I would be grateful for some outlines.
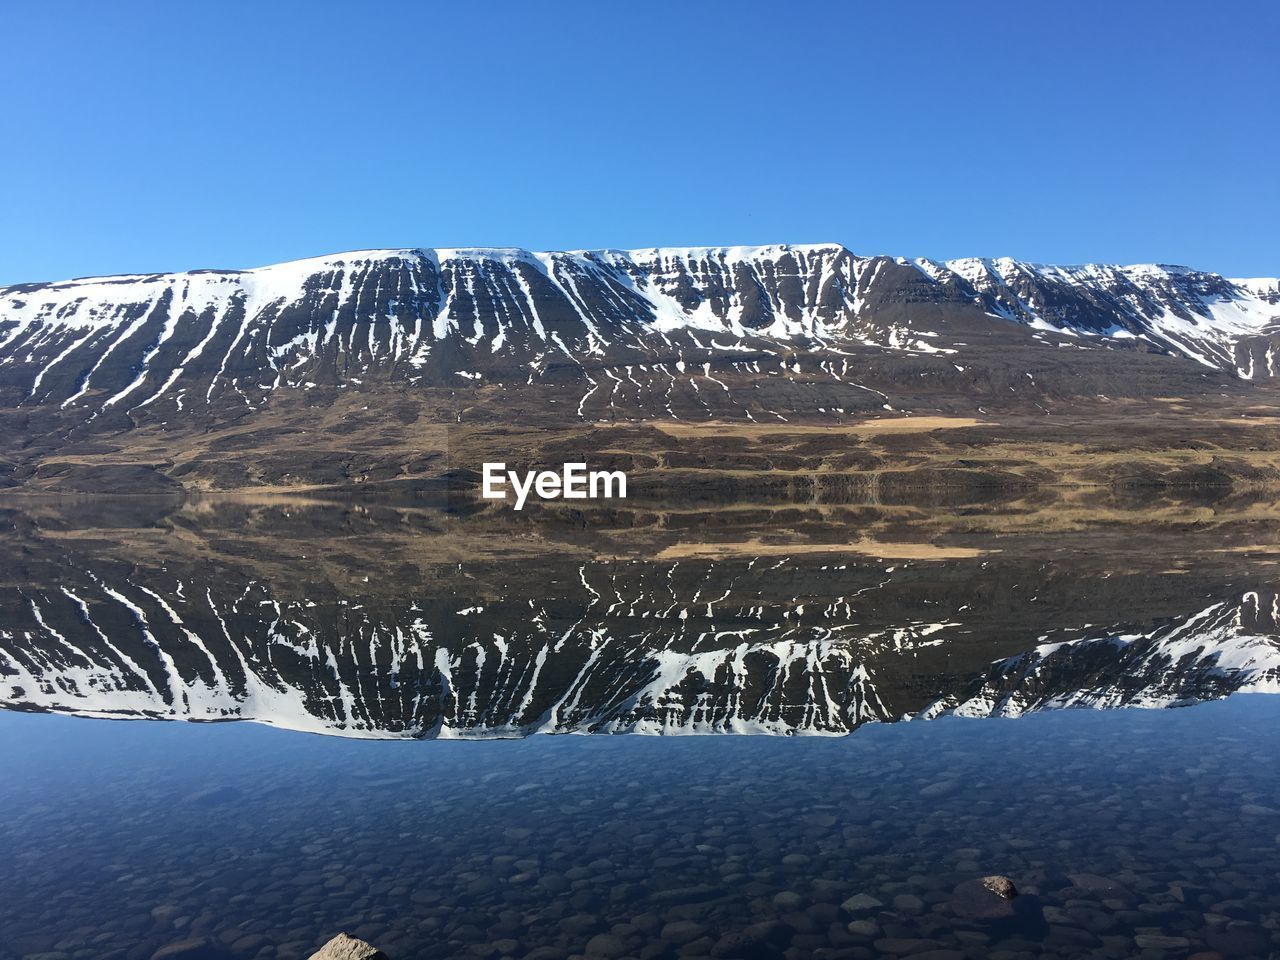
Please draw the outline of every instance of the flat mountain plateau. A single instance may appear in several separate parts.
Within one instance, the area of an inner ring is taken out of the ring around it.
[[[255,269],[101,278],[0,288],[0,486],[24,492],[151,494],[169,491],[350,491],[457,507],[473,500],[481,463],[499,461],[524,469],[577,461],[629,472],[632,502],[671,505],[884,502],[905,498],[957,503],[1006,498],[1029,487],[1172,491],[1203,500],[1273,488],[1280,479],[1280,388],[1274,372],[1280,341],[1280,281],[1239,279],[1167,265],[1052,267],[1007,260],[932,261],[857,256],[839,245],[543,253],[506,249],[365,251]]]

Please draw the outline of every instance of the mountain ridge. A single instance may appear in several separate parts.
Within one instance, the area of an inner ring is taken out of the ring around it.
[[[860,254],[843,243],[831,242],[785,242],[766,244],[723,244],[627,247],[570,248],[539,250],[518,246],[397,246],[343,249],[246,267],[199,267],[181,270],[140,271],[111,274],[87,274],[78,276],[0,284],[0,293],[16,289],[59,285],[82,282],[137,279],[200,274],[244,274],[276,267],[382,256],[429,254],[471,257],[485,255],[557,255],[618,254],[631,255],[663,252],[685,254],[724,254],[774,250],[788,252],[843,251],[864,260],[886,258],[902,264],[933,264],[951,267],[968,263],[1008,263],[1041,270],[1048,269],[1072,271],[1090,268],[1104,268],[1130,272],[1163,272],[1173,274],[1210,274],[1234,283],[1280,284],[1280,277],[1234,275],[1169,261],[1089,261],[1057,262],[1025,259],[1008,255],[952,257],[913,257],[889,254]]]
[[[437,343],[454,337],[464,354],[508,355],[540,376],[555,357],[651,355],[672,346],[671,335],[688,335],[699,350],[696,333],[724,334],[737,340],[810,341],[835,357],[841,345],[913,354],[962,352],[908,308],[921,304],[946,305],[954,314],[975,306],[984,315],[1047,333],[1092,337],[1109,349],[1123,339],[1248,380],[1274,377],[1276,342],[1280,334],[1280,281],[1260,277],[1238,282],[1207,272],[1153,265],[1040,266],[1008,258],[937,260],[860,256],[837,244],[540,252],[514,248],[402,248],[356,251],[248,269],[98,277],[0,287],[0,383],[16,405],[53,399],[64,406],[89,406],[101,391],[99,412],[128,398],[140,407],[162,398],[195,363],[222,355],[205,390],[206,401],[238,370],[262,374],[304,366],[334,342],[361,362],[402,361],[442,378],[482,372],[459,356],[450,369],[433,369],[428,357]],[[11,397],[25,379],[26,397]],[[119,382],[126,369],[135,380]]]

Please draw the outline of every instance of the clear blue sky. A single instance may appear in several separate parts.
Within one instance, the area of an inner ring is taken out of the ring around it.
[[[727,0],[437,3],[11,2],[5,4],[0,84],[0,283],[104,273],[246,266],[364,247],[492,245],[540,249],[839,241],[858,252],[924,256],[1009,255],[1034,261],[1184,262],[1233,275],[1280,275],[1280,4],[1272,2],[731,2]]]

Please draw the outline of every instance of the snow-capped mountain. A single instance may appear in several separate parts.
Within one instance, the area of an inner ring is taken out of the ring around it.
[[[571,388],[573,416],[590,420],[627,408],[658,416],[771,413],[890,405],[893,384],[941,383],[956,392],[1004,389],[973,381],[973,367],[995,362],[1001,336],[1014,348],[1039,350],[1041,363],[1060,368],[1083,348],[1169,355],[1202,372],[1254,381],[1274,376],[1280,337],[1280,284],[1275,280],[1234,280],[1181,267],[1037,266],[1007,259],[936,261],[857,256],[838,244],[536,253],[517,249],[411,249],[355,252],[248,270],[108,277],[0,287],[0,407],[57,409],[81,422],[125,413],[134,423],[199,408],[260,406],[275,392],[386,381],[453,390],[544,384]],[[768,403],[747,395],[742,385],[767,380],[811,385],[819,379],[838,390],[826,397],[773,388]],[[1019,376],[1010,389],[1035,390]]]
[[[1230,279],[1180,266],[1156,265],[1111,266],[1107,265],[1045,266],[1004,258],[913,262],[939,282],[974,292],[988,311],[1042,329],[1113,339],[1139,339],[1208,367],[1218,367],[1247,380],[1276,376],[1275,352],[1280,334],[1280,282],[1273,279]]]

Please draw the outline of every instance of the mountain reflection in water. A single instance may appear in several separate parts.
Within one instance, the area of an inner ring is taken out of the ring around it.
[[[847,734],[864,723],[943,716],[1007,716],[1060,707],[1179,706],[1243,691],[1280,691],[1280,582],[1268,563],[1220,550],[1182,557],[1187,541],[1169,536],[1164,553],[1092,537],[988,539],[931,558],[925,549],[883,559],[831,543],[757,550],[626,549],[626,530],[602,543],[583,533],[536,542],[459,518],[419,518],[332,506],[241,510],[133,503],[118,508],[49,506],[4,512],[5,568],[0,574],[0,706],[11,710],[119,718],[258,721],[286,728],[361,738],[493,738],[545,733],[681,733]]]

